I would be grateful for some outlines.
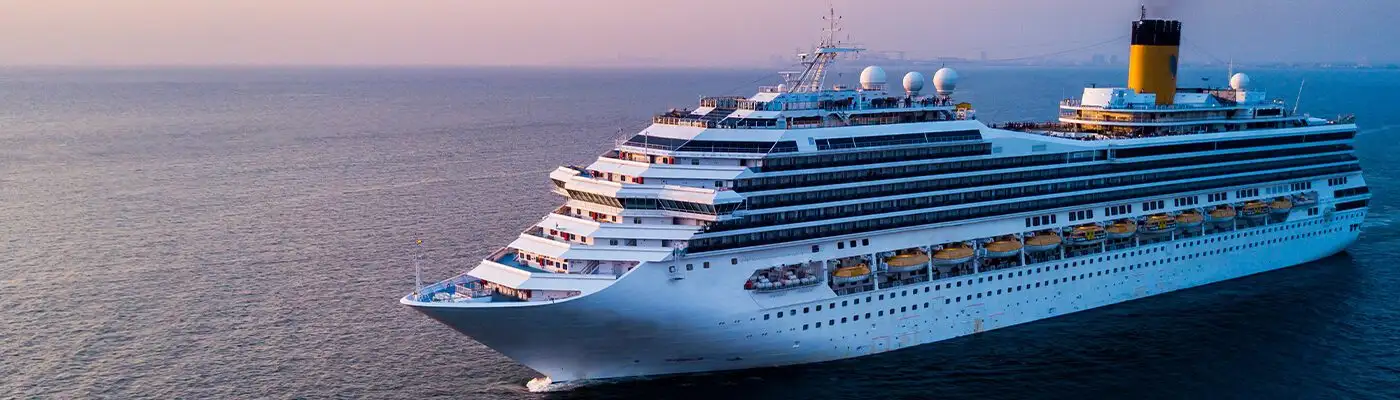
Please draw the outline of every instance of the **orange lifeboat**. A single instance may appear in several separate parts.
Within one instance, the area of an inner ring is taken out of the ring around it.
[[[1023,245],[1013,236],[1007,235],[997,239],[985,246],[986,252],[986,256],[990,258],[1003,258],[1015,256],[1021,252]]]
[[[869,276],[871,271],[866,264],[859,264],[857,265],[838,268],[833,272],[832,281],[839,284],[858,282],[864,280]]]
[[[1187,210],[1177,215],[1175,219],[1179,227],[1188,228],[1192,228],[1200,226],[1205,218],[1197,211],[1193,210]]]
[[[1044,252],[1058,249],[1062,242],[1061,236],[1051,231],[1041,231],[1026,239],[1025,250],[1029,252]]]
[[[1136,232],[1138,228],[1137,222],[1127,219],[1114,222],[1106,228],[1108,238],[1119,239],[1132,237]]]
[[[894,255],[885,259],[886,269],[891,272],[908,272],[925,268],[930,258],[925,252],[919,249],[914,250]]]
[[[937,265],[952,265],[961,264],[971,260],[974,254],[972,248],[965,243],[952,243],[946,245],[934,254],[934,263]]]

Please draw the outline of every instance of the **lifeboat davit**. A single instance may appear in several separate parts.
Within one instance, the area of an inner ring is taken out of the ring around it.
[[[1273,200],[1270,204],[1270,208],[1272,213],[1277,214],[1288,214],[1293,209],[1293,204],[1288,198],[1280,197]]]
[[[1024,249],[1029,252],[1043,252],[1055,250],[1059,247],[1062,241],[1061,236],[1053,232],[1046,231],[1037,233],[1027,239]]]
[[[972,248],[964,243],[953,243],[945,246],[934,254],[934,264],[939,265],[952,265],[961,264],[971,260],[974,254]]]
[[[1236,215],[1234,208],[1228,205],[1221,205],[1209,212],[1210,222],[1222,225],[1229,225],[1234,219]]]
[[[839,284],[859,282],[866,279],[870,274],[870,268],[864,264],[837,268],[832,275],[832,281]]]
[[[927,264],[930,259],[928,255],[921,250],[916,249],[910,252],[894,255],[885,259],[885,263],[888,271],[893,272],[908,272],[926,268]]]
[[[1106,240],[1107,236],[1104,228],[1098,224],[1087,224],[1074,227],[1069,234],[1069,243],[1072,245],[1093,245],[1101,243]]]
[[[1147,217],[1144,221],[1143,228],[1144,234],[1160,234],[1169,233],[1177,229],[1176,219],[1169,215],[1165,214],[1155,214]]]
[[[1266,216],[1270,211],[1270,206],[1261,201],[1256,200],[1247,202],[1241,207],[1241,217],[1248,219],[1257,219]]]
[[[1125,219],[1117,221],[1109,225],[1106,229],[1108,238],[1119,239],[1132,237],[1136,232],[1139,226],[1134,221]]]
[[[1024,246],[1014,236],[1003,236],[985,246],[986,252],[986,256],[990,258],[1003,258],[1015,256],[1019,254]]]
[[[1198,211],[1192,210],[1188,210],[1177,215],[1175,219],[1178,227],[1185,228],[1192,228],[1199,227],[1202,223],[1204,218]]]

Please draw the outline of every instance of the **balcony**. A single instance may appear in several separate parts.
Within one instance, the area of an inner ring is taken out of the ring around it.
[[[534,273],[548,273],[550,272],[530,266],[518,259],[518,254],[513,251],[507,251],[498,258],[491,260],[499,264],[515,268],[524,271]]]

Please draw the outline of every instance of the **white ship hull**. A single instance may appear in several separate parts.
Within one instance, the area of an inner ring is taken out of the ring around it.
[[[1356,240],[1366,208],[1313,217],[1296,215],[1288,222],[1154,244],[842,296],[838,296],[824,285],[769,294],[756,294],[740,289],[753,270],[773,265],[771,255],[785,250],[768,248],[737,254],[738,264],[689,271],[694,279],[677,279],[663,267],[637,267],[603,291],[550,303],[528,302],[490,305],[401,301],[558,382],[780,366],[851,358],[925,344],[1305,263],[1338,253]],[[870,237],[873,243],[890,245],[861,251],[885,251],[906,247],[913,238],[941,237],[957,227],[905,231]],[[828,259],[849,254],[832,249],[803,254],[809,245],[788,246],[790,258]]]

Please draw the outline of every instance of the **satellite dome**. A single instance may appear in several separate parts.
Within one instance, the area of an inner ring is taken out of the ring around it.
[[[1251,81],[1249,76],[1244,73],[1236,73],[1230,78],[1229,83],[1231,88],[1237,90],[1243,90],[1247,89]]]
[[[945,67],[937,70],[933,78],[933,84],[939,95],[948,96],[955,90],[959,77],[958,73],[954,69]]]
[[[860,73],[860,84],[863,89],[870,90],[874,90],[882,88],[885,85],[887,76],[885,71],[880,66],[868,66]]]
[[[906,91],[910,94],[917,94],[924,86],[925,77],[921,72],[914,71],[906,74],[903,78],[903,85]]]

